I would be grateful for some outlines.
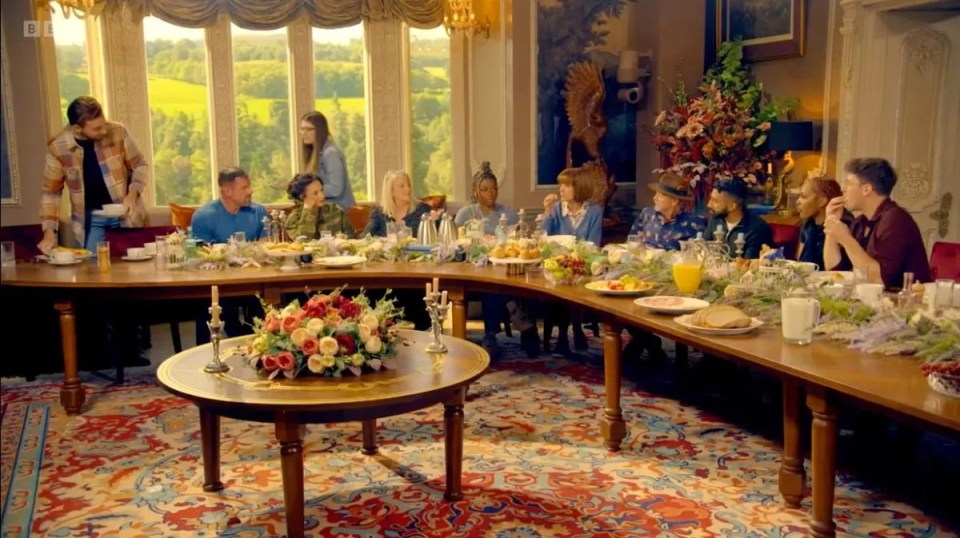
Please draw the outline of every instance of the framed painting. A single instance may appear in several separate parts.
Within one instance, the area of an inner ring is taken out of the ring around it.
[[[767,60],[803,56],[805,46],[805,0],[712,0],[714,5],[714,39],[707,41],[714,47],[712,57],[721,43],[738,39],[743,42],[744,60],[753,62]]]
[[[0,73],[2,88],[0,92],[0,141],[0,202],[3,206],[14,205],[20,205],[20,188],[15,145],[16,140],[12,114],[13,110],[10,88],[10,81],[6,46],[1,46],[0,51]]]

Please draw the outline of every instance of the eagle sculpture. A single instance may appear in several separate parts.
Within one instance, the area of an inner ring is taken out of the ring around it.
[[[574,141],[578,141],[592,161],[579,164],[583,166],[589,166],[595,169],[594,202],[604,207],[616,188],[616,179],[609,176],[600,151],[600,144],[607,131],[608,125],[603,113],[603,106],[606,93],[601,71],[597,65],[588,60],[571,65],[565,80],[566,110],[571,127],[566,154],[566,167],[574,167],[573,154]]]

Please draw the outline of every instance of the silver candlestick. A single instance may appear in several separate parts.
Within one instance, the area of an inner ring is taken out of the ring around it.
[[[220,360],[220,342],[224,336],[223,329],[223,323],[217,318],[216,322],[212,321],[207,321],[207,326],[210,332],[213,357],[211,362],[204,367],[204,371],[208,373],[221,373],[229,371],[230,367]],[[213,306],[208,309],[212,312],[213,308],[221,309],[219,306]],[[214,317],[219,318],[219,316]]]
[[[427,311],[431,319],[431,330],[434,340],[425,346],[425,350],[430,353],[447,353],[447,348],[442,341],[442,334],[443,324],[450,307],[450,303],[443,304],[440,302],[441,292],[435,291],[424,297]]]

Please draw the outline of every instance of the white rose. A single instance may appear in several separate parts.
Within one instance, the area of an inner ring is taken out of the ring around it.
[[[371,314],[366,314],[360,319],[360,324],[368,326],[371,330],[376,329],[379,325],[379,319],[375,315]]]
[[[290,337],[292,342],[298,347],[302,347],[303,343],[311,336],[307,330],[303,328],[297,328],[292,332]]]
[[[336,363],[336,358],[332,355],[323,355],[321,358],[321,363],[324,367],[329,368],[333,367]]]
[[[325,324],[323,320],[318,318],[314,318],[309,320],[307,324],[306,329],[311,335],[315,336],[319,336],[325,327]]]
[[[266,352],[267,348],[267,339],[265,335],[260,335],[253,340],[251,347],[254,351],[258,353],[262,353]]]
[[[365,342],[369,340],[373,334],[373,330],[368,326],[364,324],[358,326],[360,341]]]
[[[382,344],[381,339],[377,336],[373,336],[367,340],[364,345],[367,352],[374,354],[379,353],[382,349]]]
[[[359,367],[363,365],[365,361],[365,357],[360,353],[356,353],[350,357],[350,362],[355,366]]]
[[[313,354],[308,358],[307,363],[308,370],[313,373],[322,373],[325,368],[323,361],[323,357],[318,354]]]
[[[319,344],[319,350],[322,354],[327,355],[335,355],[339,349],[339,343],[332,337],[327,336],[320,339]]]

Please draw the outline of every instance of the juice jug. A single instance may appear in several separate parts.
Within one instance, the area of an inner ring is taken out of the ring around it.
[[[701,282],[703,269],[703,260],[694,247],[696,246],[691,242],[683,242],[681,245],[681,252],[679,257],[673,265],[672,270],[675,284],[681,293],[688,294],[693,294],[698,290]]]

